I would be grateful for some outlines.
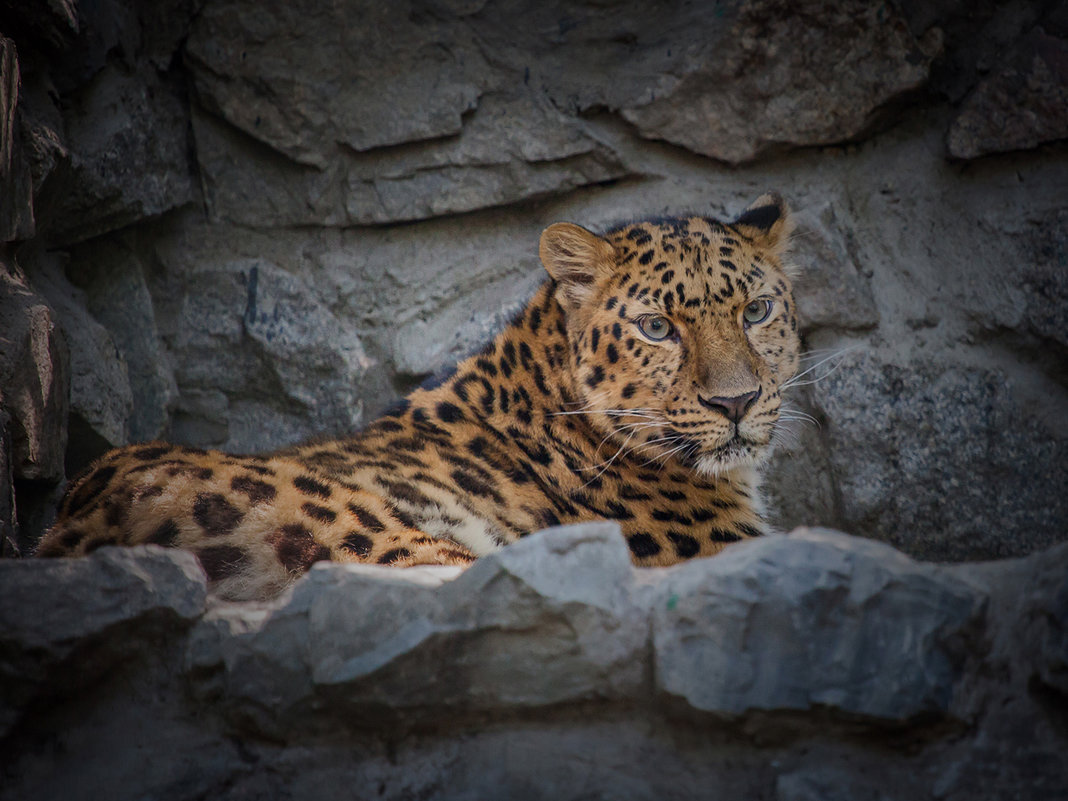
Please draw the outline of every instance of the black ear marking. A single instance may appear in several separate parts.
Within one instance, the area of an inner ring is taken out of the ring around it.
[[[795,227],[795,222],[785,201],[778,193],[767,193],[762,195],[744,210],[740,216],[729,225],[759,246],[766,248],[779,259],[783,258],[786,252],[790,235]]]
[[[771,204],[748,209],[734,221],[734,225],[743,225],[757,228],[763,231],[768,231],[783,216],[783,208],[779,205]]]

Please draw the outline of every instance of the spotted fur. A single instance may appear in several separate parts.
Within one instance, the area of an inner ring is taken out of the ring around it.
[[[276,593],[319,560],[397,565],[463,564],[545,526],[594,519],[618,520],[637,565],[664,565],[717,552],[729,543],[764,533],[756,468],[768,452],[779,418],[780,388],[798,369],[798,326],[784,252],[791,224],[782,199],[767,194],[729,225],[700,216],[633,223],[599,236],[568,222],[552,225],[542,234],[540,255],[550,277],[521,315],[484,350],[460,363],[444,384],[412,393],[399,407],[353,436],[303,445],[263,456],[237,456],[162,443],[130,446],[107,453],[68,489],[56,523],[39,546],[39,556],[83,555],[103,545],[153,543],[190,549],[197,555],[218,594],[233,598],[260,598]]]

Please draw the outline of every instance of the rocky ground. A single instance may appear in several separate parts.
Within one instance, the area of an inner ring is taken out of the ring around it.
[[[1068,788],[1065,742],[1068,677],[1068,545],[1026,558],[946,567],[915,562],[886,545],[816,528],[740,544],[717,558],[659,570],[635,570],[615,523],[591,523],[538,533],[468,569],[320,565],[283,597],[269,604],[206,604],[204,577],[192,554],[156,548],[100,550],[87,560],[0,563],[6,604],[0,604],[0,735],[7,735],[0,799],[250,799],[254,798],[771,799],[778,801],[914,801],[918,799],[1063,799]],[[12,612],[33,606],[42,612],[29,618]]]
[[[797,288],[807,348],[829,360],[790,402],[819,421],[798,428],[767,474],[775,521],[785,530],[813,524],[883,541],[912,556],[937,562],[1022,557],[989,567],[934,568],[906,562],[881,546],[810,537],[782,563],[835,547],[857,560],[875,553],[910,574],[938,577],[937,593],[923,597],[948,617],[938,625],[969,668],[878,628],[879,643],[865,645],[887,662],[821,685],[820,662],[799,673],[797,695],[779,672],[748,685],[734,675],[719,690],[689,687],[715,657],[658,650],[604,685],[589,719],[561,676],[561,701],[500,696],[446,724],[442,713],[412,712],[418,731],[462,732],[470,750],[441,750],[436,735],[366,737],[353,730],[345,748],[367,747],[367,762],[330,771],[335,752],[319,738],[341,715],[331,705],[352,691],[364,657],[324,668],[324,656],[264,656],[262,696],[229,690],[224,666],[274,631],[251,611],[204,610],[182,557],[107,557],[77,582],[154,582],[156,566],[184,588],[153,588],[145,640],[167,655],[201,654],[203,665],[174,666],[129,642],[129,663],[99,657],[175,726],[168,734],[201,766],[222,766],[186,793],[186,768],[170,767],[167,797],[256,796],[259,781],[297,795],[302,760],[312,766],[307,793],[336,780],[383,782],[387,798],[419,795],[396,782],[391,765],[436,765],[473,783],[520,748],[532,751],[529,787],[545,787],[541,768],[566,750],[568,786],[595,798],[612,770],[627,772],[644,759],[749,798],[835,798],[827,788],[892,754],[898,777],[884,791],[841,790],[841,798],[1065,798],[1039,785],[1011,794],[1012,778],[1035,766],[1036,775],[1064,779],[1047,769],[1043,749],[1064,740],[1063,654],[1008,666],[975,655],[1039,620],[1064,635],[1064,589],[1012,595],[1009,578],[972,593],[943,578],[1017,577],[1025,593],[1068,535],[1068,12],[1063,2],[737,0],[664,4],[573,0],[552,4],[484,0],[0,0],[0,553],[26,555],[51,516],[64,480],[112,445],[156,438],[246,452],[351,429],[497,330],[543,280],[536,239],[544,225],[567,219],[594,228],[642,216],[680,213],[732,216],[767,188],[781,191],[797,211],[796,259],[805,275]],[[37,679],[3,679],[17,779],[10,793],[51,788],[47,761],[30,755],[94,752],[92,724],[141,730],[151,716],[106,699],[59,710]],[[135,601],[110,622],[73,621],[69,648],[44,642],[29,663],[0,638],[0,662],[70,679],[98,653],[121,648]],[[747,662],[757,670],[784,648],[796,662],[806,638],[853,653],[859,636],[807,617],[773,628]],[[727,557],[691,570],[731,587],[746,580],[772,610],[773,575],[745,573],[743,556]],[[356,717],[390,716],[405,704],[393,686],[338,704]],[[904,724],[886,724],[880,695],[924,672],[913,689],[900,689],[902,704],[933,704]],[[267,682],[272,672],[292,674],[294,698],[278,708]],[[12,562],[0,566],[61,593],[43,567]],[[615,740],[603,761],[577,758],[584,737]],[[652,596],[686,570],[627,579]],[[1006,745],[1037,726],[1050,737],[1035,753]],[[459,625],[474,662],[489,656],[483,635]],[[221,703],[218,721],[198,729],[191,709]],[[296,746],[280,750],[279,727],[306,726]],[[517,636],[516,646],[552,654],[553,640]],[[486,725],[504,704],[523,730]],[[827,755],[826,774],[812,775],[802,752]],[[310,636],[288,605],[270,614]],[[853,598],[853,579],[826,589],[832,599]],[[331,582],[320,572],[287,605]],[[0,586],[0,616],[22,597]]]

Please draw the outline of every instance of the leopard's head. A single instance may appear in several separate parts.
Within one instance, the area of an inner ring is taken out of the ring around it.
[[[586,419],[629,452],[654,464],[673,457],[704,475],[760,462],[768,453],[780,415],[781,388],[798,371],[800,343],[785,248],[793,225],[787,208],[780,196],[764,195],[730,224],[699,216],[633,223],[600,236],[572,223],[556,223],[542,232],[540,257],[555,283],[555,296],[565,313],[575,384]]]

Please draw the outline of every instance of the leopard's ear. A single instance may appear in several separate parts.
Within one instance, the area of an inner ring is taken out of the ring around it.
[[[776,193],[767,193],[758,198],[735,220],[730,224],[743,234],[769,250],[777,257],[781,259],[788,249],[789,238],[795,226],[795,222],[787,205],[781,196]]]
[[[540,258],[549,275],[558,283],[557,298],[566,311],[576,308],[589,296],[598,277],[613,270],[616,263],[617,254],[613,245],[601,237],[577,225],[570,223],[555,223],[544,230],[541,236],[539,248]]]

